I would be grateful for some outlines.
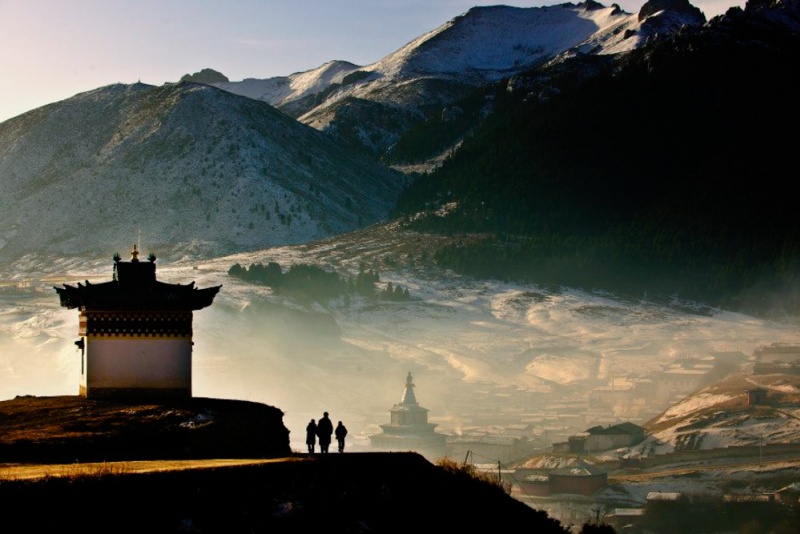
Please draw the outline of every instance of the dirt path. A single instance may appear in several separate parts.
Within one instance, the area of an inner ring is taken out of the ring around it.
[[[302,461],[302,458],[287,458],[261,459],[224,459],[137,461],[59,464],[0,464],[0,480],[24,480],[51,477],[66,477],[95,476],[192,469],[201,469],[292,461]]]

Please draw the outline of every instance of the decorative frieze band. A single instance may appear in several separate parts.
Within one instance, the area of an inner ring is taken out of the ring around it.
[[[79,321],[79,335],[84,336],[90,335],[99,336],[192,337],[192,312],[105,312],[81,311]]]

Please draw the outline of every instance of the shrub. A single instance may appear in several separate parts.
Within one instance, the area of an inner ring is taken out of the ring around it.
[[[477,470],[473,464],[467,463],[460,464],[452,459],[445,457],[437,460],[436,465],[449,473],[459,476],[468,477],[480,481],[498,488],[507,494],[511,494],[511,483],[506,481],[501,480],[499,476],[488,472]]]

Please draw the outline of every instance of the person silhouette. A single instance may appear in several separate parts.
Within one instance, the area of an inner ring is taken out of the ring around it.
[[[345,437],[347,434],[347,428],[343,425],[341,421],[339,421],[335,430],[335,436],[337,440],[338,444],[338,452],[343,453],[345,446]]]
[[[314,419],[311,419],[306,428],[306,442],[308,449],[308,454],[313,454],[315,451],[316,438],[317,426]]]
[[[327,410],[317,424],[317,435],[319,439],[320,451],[322,453],[328,453],[329,446],[331,442],[331,438],[333,433],[333,426],[330,420]]]

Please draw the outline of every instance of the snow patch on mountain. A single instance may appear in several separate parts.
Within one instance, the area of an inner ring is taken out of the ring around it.
[[[341,83],[346,75],[358,70],[374,74],[367,79],[339,88],[328,97],[334,101],[347,97],[372,98],[384,92],[383,88],[417,78],[455,78],[461,83],[478,84],[490,82],[521,71],[572,48],[598,53],[616,53],[636,48],[643,37],[635,33],[640,25],[637,16],[621,10],[616,6],[606,8],[588,1],[584,4],[563,4],[552,6],[524,8],[504,6],[475,7],[437,28],[414,39],[396,51],[372,64],[361,67],[343,61],[331,61],[316,69],[287,76],[260,80],[248,79],[239,82],[217,83],[217,87],[242,95],[263,100],[279,108],[286,104],[323,91]]]
[[[290,75],[263,79],[250,78],[237,82],[214,83],[215,87],[237,94],[251,98],[264,101],[276,107],[281,107],[291,102],[323,91],[334,84],[341,84],[345,76],[359,69],[358,65],[344,61],[330,61],[315,69],[296,73]]]
[[[381,73],[383,80],[416,76],[449,75],[467,79],[475,83],[486,83],[531,67],[538,62],[580,45],[591,37],[620,25],[638,25],[635,15],[625,13],[616,8],[588,9],[583,5],[562,4],[548,7],[521,8],[504,6],[476,7],[436,29],[412,41],[399,50],[364,69]],[[638,42],[632,39],[629,43],[629,50]],[[607,38],[596,43],[602,47]]]

